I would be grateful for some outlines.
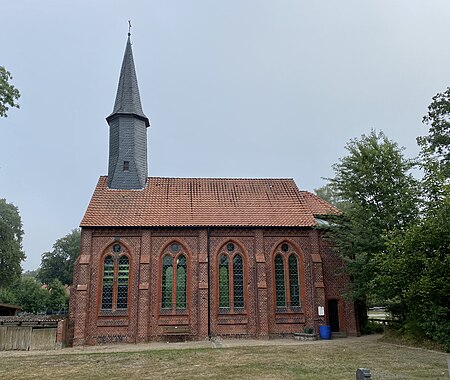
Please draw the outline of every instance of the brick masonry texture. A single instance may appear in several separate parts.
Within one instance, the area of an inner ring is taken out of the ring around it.
[[[304,327],[314,327],[317,332],[320,325],[328,324],[327,303],[330,299],[338,301],[340,331],[350,335],[356,335],[354,307],[345,301],[342,295],[349,280],[339,271],[343,263],[334,254],[329,243],[322,238],[321,231],[311,228],[94,228],[84,227],[82,231],[81,253],[74,266],[74,282],[71,292],[69,335],[73,345],[89,345],[126,342],[131,343],[176,338],[167,336],[168,327],[184,327],[187,335],[180,338],[197,340],[210,336],[249,337],[266,338],[272,336],[283,336],[302,331]],[[103,263],[105,255],[112,252],[112,246],[119,242],[130,259],[129,296],[128,309],[108,312],[100,310]],[[218,257],[228,242],[233,242],[244,259],[244,280],[245,308],[224,312],[219,310],[218,275]],[[287,243],[292,251],[298,255],[301,292],[301,308],[297,310],[284,310],[278,313],[275,304],[274,256],[283,243]],[[175,241],[187,258],[187,309],[161,309],[161,287],[162,257]],[[318,306],[325,307],[325,317],[318,316]]]

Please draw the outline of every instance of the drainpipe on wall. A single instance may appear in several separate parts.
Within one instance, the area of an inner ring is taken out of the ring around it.
[[[207,231],[207,267],[208,275],[207,273],[208,289],[208,338],[211,339],[211,299],[210,278],[210,229],[208,226]]]

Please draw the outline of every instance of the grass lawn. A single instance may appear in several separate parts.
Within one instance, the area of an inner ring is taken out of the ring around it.
[[[379,342],[373,337],[364,337],[302,343],[290,342],[269,341],[265,344],[256,346],[246,346],[245,342],[227,348],[227,341],[219,348],[197,348],[175,349],[169,344],[162,349],[155,349],[152,345],[138,346],[130,351],[126,351],[126,346],[116,346],[113,351],[101,352],[97,350],[82,352],[71,349],[54,352],[0,352],[0,379],[156,379],[186,379],[197,378],[220,379],[354,379],[357,367],[366,367],[371,369],[372,379],[448,379],[447,364],[447,354],[433,351],[405,347]],[[188,342],[185,347],[193,347]]]

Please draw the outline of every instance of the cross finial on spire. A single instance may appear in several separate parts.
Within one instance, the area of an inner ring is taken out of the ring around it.
[[[131,24],[131,20],[128,20],[129,28],[128,35],[130,38],[131,34],[131,29],[132,25]]]

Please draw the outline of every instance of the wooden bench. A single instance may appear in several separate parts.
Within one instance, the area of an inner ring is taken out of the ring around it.
[[[181,326],[163,326],[163,334],[165,335],[178,336],[184,336],[189,335],[190,331],[190,330],[189,326],[183,325]]]

